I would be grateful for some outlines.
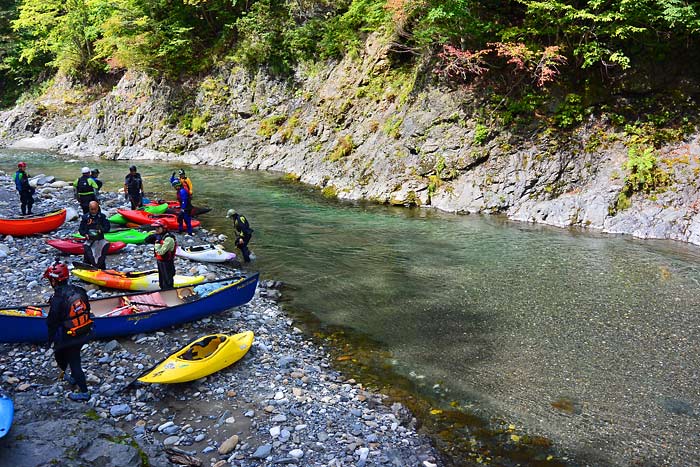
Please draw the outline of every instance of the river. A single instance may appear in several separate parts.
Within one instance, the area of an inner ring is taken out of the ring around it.
[[[700,252],[696,247],[665,241],[645,241],[587,231],[559,229],[507,221],[501,217],[459,216],[428,209],[388,207],[369,203],[353,203],[324,198],[319,191],[271,174],[199,166],[185,168],[194,182],[195,204],[214,208],[202,221],[205,227],[231,233],[223,214],[231,207],[246,215],[255,231],[251,246],[258,259],[249,267],[260,270],[264,277],[286,282],[284,307],[320,342],[332,345],[338,364],[351,374],[411,404],[454,466],[485,462],[499,465],[695,465],[700,456],[697,428],[700,411],[700,295]],[[81,165],[99,166],[106,190],[120,190],[130,161],[64,161],[44,152],[0,150],[0,169],[13,173],[19,160],[27,160],[29,174],[47,173],[68,181],[78,177]],[[146,191],[173,198],[167,179],[179,166],[138,161]]]

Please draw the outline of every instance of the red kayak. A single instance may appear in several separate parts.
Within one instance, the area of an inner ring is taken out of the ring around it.
[[[30,216],[26,216],[19,218],[0,218],[0,234],[5,235],[21,236],[49,232],[59,227],[65,222],[66,216],[66,209],[60,209],[60,210],[42,215]]]
[[[144,204],[144,206],[156,206],[164,203],[168,203],[168,208],[165,213],[173,214],[177,214],[180,210],[180,204],[178,201],[166,200],[157,200]],[[211,208],[192,206],[192,216],[194,217],[205,214],[211,211]]]
[[[84,239],[54,239],[45,241],[47,244],[65,253],[76,255],[84,253]],[[107,254],[113,254],[119,251],[125,247],[127,243],[121,242],[110,242]]]
[[[116,211],[128,220],[141,225],[150,224],[156,220],[160,220],[164,222],[168,230],[178,230],[179,226],[176,214],[152,214],[144,211],[134,210],[119,209]],[[193,228],[199,227],[201,225],[200,221],[192,219],[191,224]]]

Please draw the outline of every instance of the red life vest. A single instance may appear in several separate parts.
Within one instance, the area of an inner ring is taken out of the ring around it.
[[[157,243],[163,244],[166,237],[169,237],[173,239],[174,243],[173,249],[169,251],[162,255],[155,253],[155,256],[158,261],[170,261],[174,260],[175,254],[177,247],[177,243],[176,239],[173,235],[169,233],[165,233]]]

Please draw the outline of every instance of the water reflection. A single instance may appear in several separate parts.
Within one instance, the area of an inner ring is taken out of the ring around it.
[[[625,465],[636,462],[682,465],[700,457],[700,442],[686,435],[697,431],[695,413],[700,411],[698,339],[700,255],[695,247],[508,222],[502,218],[451,215],[428,210],[395,208],[327,200],[311,189],[270,174],[235,172],[213,167],[187,168],[195,186],[195,203],[214,207],[204,224],[221,232],[231,232],[223,216],[229,206],[248,216],[255,231],[251,245],[258,258],[255,266],[267,276],[289,283],[287,307],[293,311],[311,312],[326,326],[340,326],[378,344],[390,361],[376,362],[374,371],[381,375],[384,364],[414,383],[411,390],[421,391],[448,408],[450,401],[488,417],[502,417],[528,433],[551,437],[557,447],[598,464]],[[57,162],[43,154],[4,152],[1,167],[9,171],[20,157],[28,160],[30,175],[43,171],[72,180],[85,162]],[[146,190],[169,196],[168,178],[174,166],[143,162],[137,164],[145,179]],[[129,162],[99,162],[106,189],[120,189]]]

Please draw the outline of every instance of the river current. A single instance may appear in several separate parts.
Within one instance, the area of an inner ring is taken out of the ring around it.
[[[258,258],[251,267],[261,271],[264,277],[286,282],[284,307],[318,337],[335,343],[338,364],[391,392],[400,387],[405,397],[423,400],[416,407],[436,439],[446,440],[445,451],[455,466],[498,459],[496,463],[530,465],[696,465],[700,457],[700,441],[697,437],[700,408],[700,295],[700,249],[687,245],[516,223],[497,217],[451,215],[428,209],[400,208],[325,199],[317,190],[285,179],[280,175],[198,166],[185,167],[195,186],[195,205],[210,206],[214,211],[201,218],[205,227],[230,234],[230,226],[222,216],[231,206],[248,217],[255,232],[250,246]],[[68,181],[78,177],[82,165],[100,168],[105,190],[120,190],[130,162],[62,160],[44,152],[0,150],[0,169],[12,174],[19,160],[27,160],[29,175],[46,173]],[[152,197],[173,198],[167,179],[178,167],[164,163],[135,162]],[[518,458],[520,443],[540,446]],[[485,422],[489,429],[471,419],[472,415]],[[330,339],[340,330],[344,337]]]

